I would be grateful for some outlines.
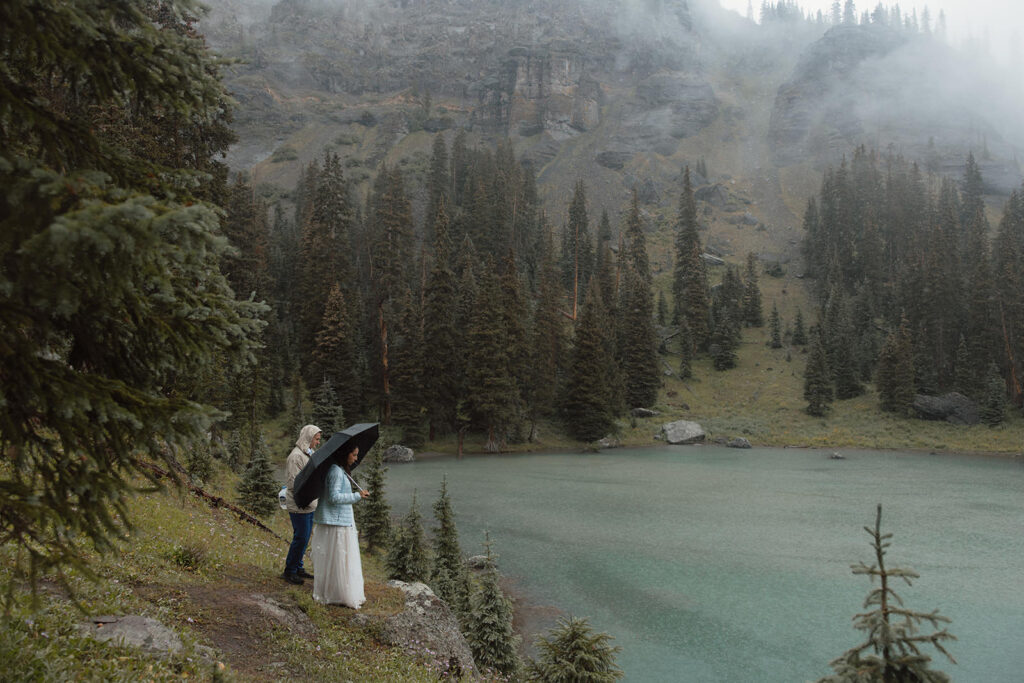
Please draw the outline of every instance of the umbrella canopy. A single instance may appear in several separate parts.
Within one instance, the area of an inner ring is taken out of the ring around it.
[[[319,498],[323,492],[326,475],[330,467],[335,464],[344,468],[344,459],[355,446],[359,448],[358,458],[353,468],[357,466],[379,437],[379,423],[358,423],[334,434],[312,455],[307,463],[294,479],[293,494],[296,504],[300,507],[306,507],[315,499]]]

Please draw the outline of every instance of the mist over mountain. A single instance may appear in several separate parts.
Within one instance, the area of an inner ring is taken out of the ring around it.
[[[563,211],[572,183],[584,177],[599,208],[620,211],[630,189],[639,188],[643,204],[669,206],[676,200],[681,167],[705,159],[712,181],[728,176],[733,194],[753,200],[755,216],[767,223],[793,225],[823,168],[837,163],[857,145],[894,151],[922,163],[929,171],[960,175],[967,153],[974,150],[990,193],[1005,194],[1021,183],[1019,155],[1024,139],[1013,112],[1020,111],[1021,89],[1005,87],[996,67],[953,49],[932,36],[883,23],[832,26],[799,19],[753,22],[721,9],[714,0],[504,0],[218,0],[201,26],[213,48],[243,61],[229,70],[226,80],[238,103],[235,125],[241,139],[229,156],[235,169],[254,169],[258,181],[290,187],[302,165],[330,146],[344,158],[351,178],[366,180],[383,159],[416,164],[435,132],[466,128],[480,144],[508,138],[519,156],[534,164],[542,194],[553,210]]]

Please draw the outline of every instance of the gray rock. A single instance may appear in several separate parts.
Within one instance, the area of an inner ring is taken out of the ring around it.
[[[682,420],[664,424],[662,428],[666,441],[671,444],[691,444],[703,442],[706,435],[701,425],[695,422]]]
[[[378,622],[377,636],[381,642],[402,649],[411,655],[425,658],[439,671],[459,671],[466,676],[475,676],[476,669],[470,648],[461,632],[457,619],[448,605],[433,593],[428,586],[420,582],[408,583],[400,581],[389,581],[387,585],[402,590],[405,595],[404,609],[399,613],[382,618],[361,614],[354,616],[354,621],[363,625]]]
[[[652,409],[646,408],[642,408],[638,407],[631,410],[631,416],[639,418],[645,418],[656,417],[660,415],[660,412]]]
[[[414,451],[407,447],[395,444],[391,446],[384,451],[383,457],[383,461],[389,463],[406,463],[415,461]]]
[[[980,422],[979,406],[973,401],[960,393],[953,392],[940,396],[930,396],[919,394],[914,397],[913,408],[918,418],[929,420],[944,420],[953,424],[966,425],[974,425]]]
[[[743,437],[737,437],[728,441],[726,445],[731,448],[748,449],[752,448],[749,440]]]
[[[148,653],[165,655],[179,652],[182,648],[182,642],[176,633],[155,619],[138,615],[126,615],[124,616],[98,616],[77,625],[78,630],[85,636],[101,642],[110,642],[117,645],[136,647]]]
[[[610,449],[617,448],[621,447],[621,440],[611,436],[607,436],[596,442],[599,447],[603,449]]]
[[[274,599],[261,594],[254,594],[248,598],[248,602],[262,613],[290,631],[308,637],[315,635],[316,629],[308,615],[295,605],[285,605]]]

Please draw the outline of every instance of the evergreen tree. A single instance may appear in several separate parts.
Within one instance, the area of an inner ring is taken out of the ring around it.
[[[325,378],[318,387],[313,398],[312,417],[312,423],[319,426],[328,439],[334,432],[344,430],[346,425],[337,423],[336,419],[339,415],[343,415],[332,384],[329,379]]]
[[[0,109],[0,217],[0,305],[4,319],[0,327],[0,372],[4,393],[0,415],[5,466],[0,471],[5,546],[33,550],[12,555],[10,577],[36,577],[50,568],[73,565],[85,570],[89,548],[110,552],[129,524],[128,503],[148,458],[172,467],[174,452],[204,438],[215,415],[192,386],[215,367],[232,368],[253,360],[263,305],[237,300],[217,266],[229,250],[210,200],[223,202],[227,167],[216,158],[231,143],[229,99],[219,79],[217,63],[195,28],[192,2],[169,0],[161,5],[128,3],[1,3],[0,42],[4,47]]]
[[[709,350],[714,368],[719,371],[735,368],[738,360],[737,350],[740,332],[738,322],[735,318],[736,313],[734,307],[723,307],[716,320]]]
[[[756,256],[750,252],[747,258],[746,273],[743,298],[743,321],[745,325],[752,327],[762,327],[764,323],[762,307],[762,299],[758,281]]]
[[[206,441],[198,441],[194,445],[186,454],[185,469],[191,481],[200,486],[209,479],[213,473],[213,457],[210,443]]]
[[[984,398],[980,413],[981,421],[991,427],[997,426],[1005,420],[1005,407],[1006,399],[1005,382],[996,366],[993,362],[988,369]]]
[[[882,409],[905,416],[910,414],[915,392],[913,366],[913,345],[907,320],[904,316],[898,329],[894,330],[887,339],[880,354],[876,377],[876,384]]]
[[[782,347],[781,323],[780,315],[776,305],[773,303],[772,309],[769,320],[770,338],[769,347],[777,349]]]
[[[368,551],[376,549],[384,549],[390,546],[391,525],[390,508],[385,495],[387,469],[383,460],[383,449],[378,442],[365,457],[368,464],[363,482],[366,489],[371,495],[354,508],[358,516],[359,534]]]
[[[348,184],[343,174],[339,157],[335,154],[326,153],[322,168],[315,168],[311,179],[316,183],[310,194],[312,202],[303,220],[300,251],[301,257],[297,273],[288,275],[297,278],[295,310],[298,316],[297,331],[299,346],[303,359],[310,359],[317,344],[316,334],[321,324],[332,288],[336,282],[343,292],[351,292],[354,283],[323,277],[324,272],[332,273],[337,278],[347,278],[352,269],[347,257],[351,251],[350,230],[352,219]],[[314,363],[305,363],[305,380],[313,386],[317,383]]]
[[[329,292],[316,338],[314,357],[315,371],[319,379],[317,385],[324,380],[329,381],[337,396],[336,404],[341,406],[349,415],[354,417],[363,414],[364,395],[362,389],[365,368],[357,346],[357,327],[355,313],[359,308],[351,303],[354,298],[345,295],[339,285],[335,284]]]
[[[830,404],[833,398],[833,384],[822,334],[819,327],[815,327],[812,331],[812,340],[805,371],[804,394],[804,399],[808,401],[808,405],[805,410],[810,416],[821,417],[828,413]]]
[[[454,608],[465,603],[465,595],[461,599],[458,594],[464,585],[463,575],[465,568],[458,539],[458,534],[451,502],[447,489],[447,480],[443,478],[438,500],[434,502],[433,510],[438,525],[434,532],[434,546],[433,565],[431,571],[431,582],[435,589],[436,594]]]
[[[514,253],[510,251],[504,260],[499,282],[500,289],[499,312],[504,328],[510,375],[514,389],[511,393],[514,403],[511,407],[510,421],[513,432],[518,433],[520,428],[523,409],[521,390],[528,385],[530,377],[531,348],[527,327],[527,303],[523,295],[521,281],[517,271]]]
[[[575,439],[588,442],[604,437],[614,425],[613,397],[606,379],[615,363],[604,336],[610,333],[602,324],[600,293],[600,288],[590,288],[575,332],[562,403],[562,411],[567,432]]]
[[[696,205],[690,181],[689,168],[684,171],[684,185],[680,200],[676,232],[675,255],[675,265],[673,273],[673,322],[680,324],[685,320],[688,334],[682,335],[684,344],[689,345],[683,352],[691,359],[696,352],[706,350],[710,341],[710,301],[707,269],[703,259],[698,230]]]
[[[409,511],[403,518],[396,532],[392,535],[389,549],[385,562],[388,578],[408,582],[426,582],[429,576],[430,566],[421,518],[416,499],[416,492],[414,491]]]
[[[578,308],[585,297],[585,288],[589,280],[595,262],[589,229],[589,224],[586,207],[586,195],[582,180],[578,180],[575,186],[573,196],[568,211],[568,222],[564,229],[562,245],[562,262],[563,284],[570,293],[572,305],[571,310],[575,319]]]
[[[424,418],[426,411],[423,398],[423,388],[426,384],[423,380],[424,351],[423,344],[423,323],[419,308],[413,300],[412,293],[407,289],[400,304],[401,312],[392,333],[391,356],[391,389],[394,423],[403,428],[402,442],[411,448],[419,448],[425,443]]]
[[[485,534],[486,563],[477,590],[473,593],[471,607],[466,623],[466,635],[476,664],[482,668],[490,669],[514,679],[521,667],[517,651],[519,638],[514,634],[512,621],[513,617],[511,602],[502,592],[498,582],[499,576],[496,564],[496,557],[492,554],[490,536]]]
[[[620,293],[618,348],[619,367],[622,374],[626,406],[630,408],[649,406],[654,403],[661,383],[657,352],[657,339],[654,327],[653,297],[651,287],[651,275],[645,239],[640,220],[637,195],[634,190],[630,211],[624,232],[623,277]]]
[[[251,512],[257,517],[266,518],[278,507],[278,503],[276,494],[279,487],[275,479],[274,471],[269,461],[267,444],[262,433],[254,434],[249,463],[238,485],[239,501],[240,506]]]
[[[516,386],[510,371],[509,352],[507,341],[507,329],[499,310],[500,291],[498,278],[492,266],[483,273],[476,302],[474,306],[468,337],[467,377],[466,396],[474,422],[487,431],[488,437],[486,449],[491,452],[499,451],[515,418],[519,399]]]
[[[807,337],[801,309],[798,308],[795,317],[793,332],[792,342],[794,345],[805,346],[807,343]]]
[[[226,447],[227,457],[227,464],[236,473],[243,470],[243,464],[247,462],[247,454],[243,445],[241,434],[238,429],[233,429],[229,435]]]
[[[601,299],[612,320],[616,314],[614,305],[617,299],[616,285],[617,281],[615,261],[611,246],[612,235],[610,219],[606,210],[602,210],[598,231],[596,263],[594,272],[597,279],[597,284],[601,289]]]
[[[563,299],[550,231],[548,229],[545,241],[540,250],[540,265],[538,289],[533,315],[531,334],[532,352],[529,368],[530,372],[523,396],[531,420],[535,423],[539,418],[551,416],[555,413],[558,392],[562,379],[566,341],[565,328],[560,308]]]
[[[893,581],[902,580],[909,586],[920,575],[908,568],[887,567],[885,563],[886,550],[891,544],[892,533],[883,534],[880,529],[881,505],[877,505],[875,529],[864,527],[871,537],[875,558],[871,565],[861,562],[853,566],[853,574],[869,576],[872,586],[864,603],[865,612],[854,617],[854,627],[865,633],[866,641],[852,648],[830,663],[836,674],[820,679],[818,683],[849,683],[865,681],[904,683],[920,682],[943,683],[950,680],[949,676],[931,668],[931,657],[922,652],[922,645],[929,644],[945,655],[953,664],[957,663],[942,643],[956,639],[942,624],[951,623],[949,618],[938,614],[938,610],[926,613],[906,608],[903,600],[892,587]],[[937,630],[931,633],[922,633],[920,627],[926,623]]]
[[[434,136],[428,181],[428,200],[425,215],[424,233],[427,240],[432,242],[436,235],[436,223],[443,206],[450,203],[451,190],[450,173],[448,153],[443,134],[439,132]]]
[[[615,656],[622,648],[608,644],[611,638],[608,634],[595,632],[587,620],[570,616],[559,620],[557,626],[549,630],[546,636],[536,639],[536,646],[540,656],[528,665],[527,680],[548,683],[609,683],[623,678],[623,673],[615,662]]]
[[[456,303],[457,297],[455,275],[450,266],[451,250],[448,215],[445,203],[441,201],[434,222],[434,255],[433,264],[424,293],[423,376],[431,379],[423,385],[423,401],[426,406],[431,441],[439,430],[443,434],[454,427],[454,412],[459,390],[459,366],[457,354],[450,352],[456,348]]]

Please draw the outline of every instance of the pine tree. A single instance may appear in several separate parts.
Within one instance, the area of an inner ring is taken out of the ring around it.
[[[910,414],[915,392],[913,366],[913,346],[907,319],[904,316],[899,327],[889,335],[880,354],[876,376],[876,384],[880,401],[880,407],[884,410],[906,416]]]
[[[346,296],[339,285],[335,284],[329,292],[316,338],[316,345],[313,353],[314,359],[316,386],[326,379],[335,391],[337,398],[336,404],[341,406],[352,418],[363,414],[364,403],[363,385],[364,363],[359,352],[355,314],[359,307],[353,305],[354,297]]]
[[[488,437],[486,449],[491,452],[499,451],[505,441],[508,428],[514,423],[519,399],[515,383],[510,371],[509,350],[507,344],[507,329],[499,309],[500,294],[498,277],[493,267],[488,267],[482,275],[477,299],[473,309],[468,337],[466,398],[475,422],[487,431]]]
[[[529,367],[530,373],[523,396],[530,419],[534,422],[543,417],[554,415],[565,363],[566,333],[560,308],[563,299],[550,231],[548,230],[544,242],[539,251],[540,263],[538,289],[533,314],[531,334],[532,353]]]
[[[425,213],[425,221],[424,230],[426,239],[431,242],[436,234],[436,221],[442,208],[450,202],[450,174],[448,153],[443,133],[436,133],[433,142],[428,183],[428,201]]]
[[[491,669],[512,678],[518,674],[521,666],[517,652],[519,638],[514,634],[512,621],[513,617],[511,602],[501,591],[495,557],[492,553],[490,535],[485,533],[486,565],[480,578],[478,589],[473,594],[470,612],[466,620],[466,635],[476,664],[482,668]]]
[[[37,577],[45,569],[73,565],[85,571],[90,547],[108,553],[129,525],[128,502],[148,459],[172,467],[174,452],[205,438],[215,414],[190,387],[215,367],[234,368],[253,360],[263,305],[238,300],[217,267],[229,248],[210,200],[223,202],[227,167],[216,158],[231,143],[229,99],[219,79],[217,63],[195,28],[192,3],[172,0],[162,4],[112,3],[0,4],[0,42],[4,47],[0,124],[0,215],[4,216],[0,247],[1,373],[4,395],[0,415],[4,462],[0,477],[4,546],[33,549],[13,556],[10,576]]]
[[[426,582],[429,576],[430,566],[424,532],[414,490],[410,509],[401,521],[400,526],[392,536],[385,564],[388,578],[408,582]]]
[[[623,673],[615,662],[615,656],[622,648],[608,644],[611,638],[608,634],[595,632],[587,620],[570,616],[559,620],[557,626],[549,630],[545,636],[535,640],[539,657],[528,665],[527,680],[545,683],[609,683],[623,678]]]
[[[578,180],[575,186],[573,196],[568,211],[568,221],[564,229],[562,245],[562,262],[563,284],[570,293],[572,303],[571,310],[574,320],[579,306],[585,298],[585,290],[595,262],[590,236],[586,205],[586,194],[582,180]]]
[[[614,364],[614,359],[609,352],[609,345],[604,337],[610,332],[602,324],[600,290],[590,287],[576,328],[561,406],[566,429],[573,438],[587,442],[596,440],[608,434],[614,424],[613,396],[606,380]]]
[[[239,503],[242,507],[251,512],[257,517],[264,518],[268,517],[278,506],[277,495],[278,485],[275,479],[273,467],[270,465],[267,444],[261,432],[254,435],[249,463],[238,485]]]
[[[431,571],[431,582],[437,595],[454,608],[466,601],[460,598],[458,593],[464,584],[463,575],[465,568],[458,539],[458,534],[451,502],[447,489],[447,482],[445,477],[441,484],[440,494],[433,507],[438,526],[434,531],[434,546],[433,565]]]
[[[424,360],[422,315],[408,288],[400,303],[400,314],[392,330],[391,357],[391,389],[394,424],[403,428],[402,439],[404,444],[413,448],[419,448],[425,443],[424,418],[426,411],[423,398],[423,366]]]
[[[762,299],[758,281],[756,256],[752,253],[748,253],[742,306],[744,324],[751,327],[762,327],[764,323],[762,307]]]
[[[618,348],[619,367],[622,374],[625,401],[628,408],[650,406],[655,402],[661,382],[661,378],[657,353],[657,339],[654,327],[653,297],[651,287],[651,275],[645,239],[640,220],[637,195],[634,190],[630,211],[624,232],[623,277],[620,293]]]
[[[684,358],[692,359],[698,351],[707,350],[710,342],[710,301],[707,270],[703,259],[698,230],[696,205],[690,181],[689,167],[684,169],[683,188],[680,199],[676,231],[675,254],[675,264],[673,274],[673,322],[685,328],[686,333],[681,335],[681,348]]]
[[[982,422],[991,427],[997,426],[1003,422],[1005,418],[1006,391],[1005,382],[996,365],[992,363],[988,370],[983,403],[981,407],[980,416]]]
[[[227,464],[233,471],[238,472],[243,471],[243,463],[247,463],[247,455],[243,446],[241,434],[238,429],[233,429],[229,435],[226,447],[227,455]]]
[[[801,309],[798,308],[795,317],[792,342],[794,345],[803,346],[807,345],[807,337],[803,318]]]
[[[459,366],[457,354],[450,352],[456,348],[456,303],[457,297],[455,275],[450,266],[451,248],[449,233],[449,220],[446,206],[442,199],[434,223],[435,236],[433,240],[434,250],[433,266],[429,275],[424,293],[423,337],[423,376],[431,379],[423,385],[423,400],[427,408],[427,416],[429,423],[429,436],[432,441],[438,432],[445,433],[454,428],[454,413],[459,391]]]
[[[320,427],[323,432],[327,437],[337,431],[343,430],[347,425],[335,423],[340,413],[340,407],[333,386],[329,379],[325,378],[318,387],[313,398],[312,423]]]
[[[735,309],[731,307],[723,307],[716,320],[709,350],[714,368],[719,371],[727,370],[736,367],[738,359],[737,351],[739,336],[739,325],[735,317]]]
[[[819,327],[815,327],[812,331],[812,340],[805,371],[804,394],[804,399],[808,401],[808,405],[805,410],[810,416],[821,417],[828,413],[830,404],[833,398],[833,384],[822,334]]]
[[[383,449],[378,442],[364,458],[368,463],[363,484],[371,495],[354,508],[358,516],[359,534],[368,551],[376,549],[384,549],[390,546],[391,527],[390,508],[385,495],[387,467],[383,463]]]
[[[769,320],[770,338],[769,347],[777,349],[782,347],[781,323],[780,315],[776,305],[773,303],[772,309]]]
[[[891,544],[892,533],[881,533],[881,505],[877,505],[875,528],[863,527],[871,537],[875,558],[870,566],[862,562],[852,566],[853,574],[869,576],[872,586],[864,603],[865,612],[854,617],[854,627],[865,633],[866,641],[849,650],[830,663],[836,674],[820,679],[818,683],[888,682],[899,683],[914,683],[918,682],[941,683],[950,681],[949,676],[930,667],[931,657],[922,652],[922,645],[929,644],[947,657],[951,663],[957,663],[944,646],[944,642],[957,639],[941,624],[951,623],[949,618],[938,614],[938,610],[926,613],[906,608],[903,600],[892,587],[894,580],[901,579],[909,586],[919,575],[909,568],[887,567],[885,561],[886,551]],[[926,623],[937,630],[932,633],[921,633],[920,626]],[[876,588],[874,583],[876,578],[880,581]]]

